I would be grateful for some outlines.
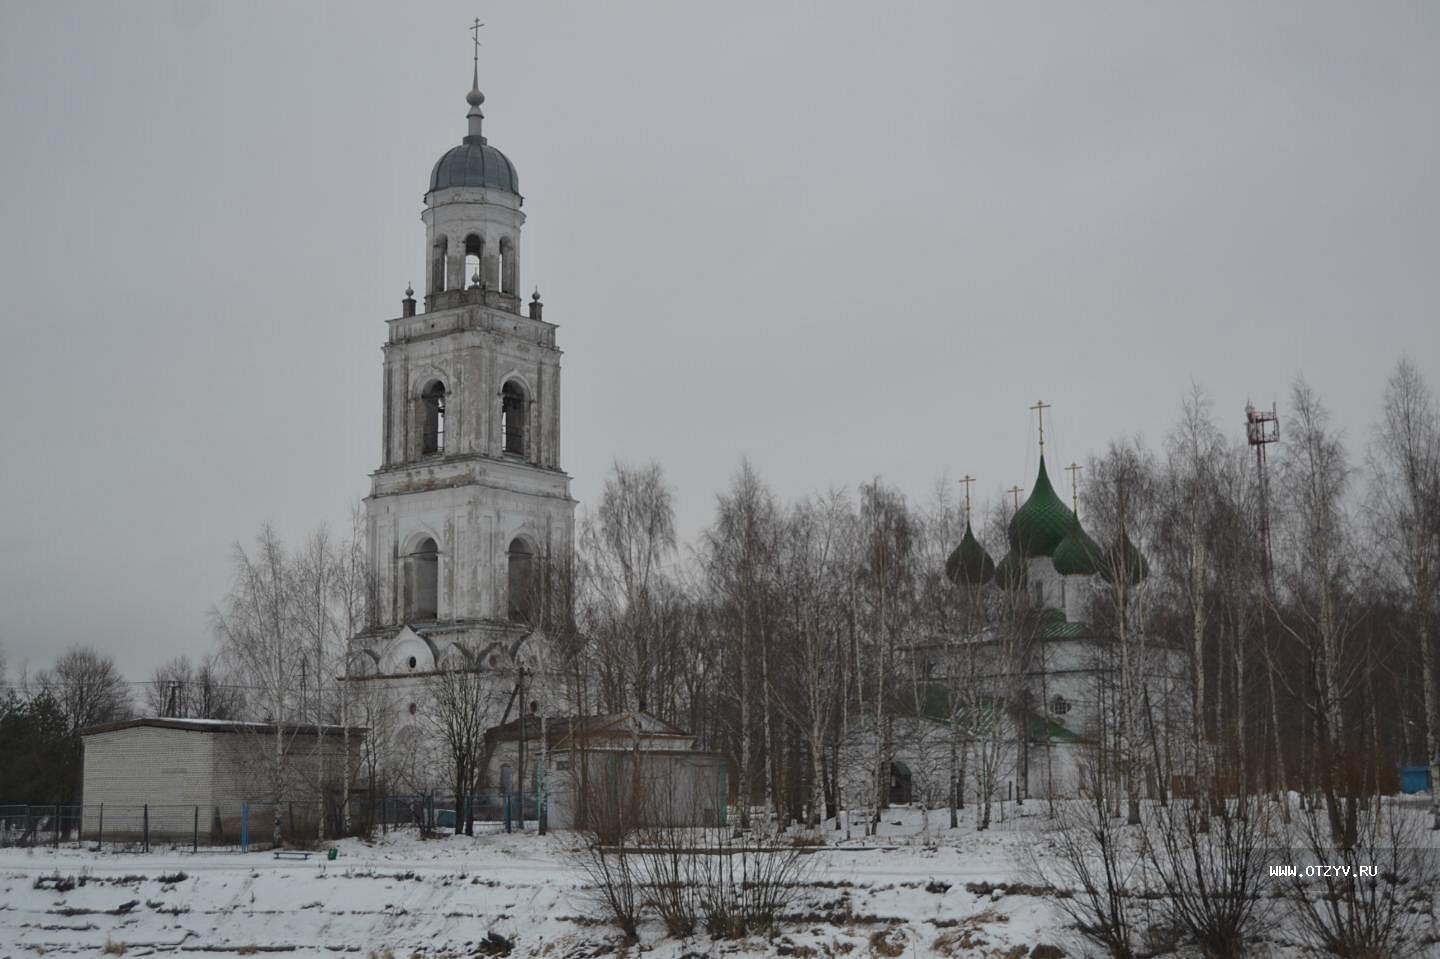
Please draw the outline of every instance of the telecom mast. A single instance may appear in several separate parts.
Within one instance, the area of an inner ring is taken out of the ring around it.
[[[1262,571],[1267,588],[1272,584],[1272,561],[1270,527],[1268,480],[1265,447],[1279,440],[1278,414],[1273,403],[1271,411],[1257,410],[1252,404],[1247,402],[1246,411],[1247,442],[1255,449],[1258,481],[1259,509],[1257,529],[1262,558]]]

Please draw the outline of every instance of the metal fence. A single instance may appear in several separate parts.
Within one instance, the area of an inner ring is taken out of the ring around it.
[[[132,851],[177,851],[228,848],[244,851],[274,848],[277,819],[274,803],[258,799],[214,805],[165,803],[124,804],[0,804],[0,846],[60,846]],[[537,822],[535,797],[492,790],[468,798],[457,811],[454,797],[426,794],[372,797],[364,794],[352,795],[347,806],[336,800],[325,805],[323,837],[329,839],[344,835],[384,834],[396,829],[417,828],[426,831],[452,831],[469,816],[489,832],[523,827],[522,821]],[[280,846],[311,847],[321,840],[322,811],[317,800],[282,802],[278,817]]]
[[[63,846],[135,851],[234,848],[243,850],[271,848],[275,843],[276,814],[272,803],[243,802],[213,806],[196,804],[150,803],[135,805],[109,804],[26,804],[0,805],[0,846]],[[313,845],[320,836],[320,815],[315,803],[283,803],[279,817],[281,846]]]

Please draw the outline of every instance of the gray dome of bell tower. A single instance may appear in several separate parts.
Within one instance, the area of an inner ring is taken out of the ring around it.
[[[465,97],[470,109],[467,114],[467,132],[461,144],[448,150],[436,163],[432,170],[428,192],[454,188],[500,189],[518,195],[518,176],[512,162],[498,149],[490,145],[482,133],[484,94],[478,89],[478,57],[471,89]]]

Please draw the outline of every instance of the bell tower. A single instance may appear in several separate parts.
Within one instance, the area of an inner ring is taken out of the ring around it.
[[[407,288],[400,316],[390,319],[383,354],[382,456],[364,503],[372,608],[370,628],[357,641],[372,675],[395,676],[446,668],[451,663],[509,666],[539,624],[539,597],[548,571],[571,551],[575,502],[560,462],[561,352],[556,343],[556,326],[545,320],[538,290],[521,310],[521,233],[525,220],[515,166],[483,134],[477,59],[464,138],[440,157],[431,172],[421,217],[426,227],[426,273],[422,312],[417,310],[413,290]]]

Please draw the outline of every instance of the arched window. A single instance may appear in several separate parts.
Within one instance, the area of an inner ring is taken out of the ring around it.
[[[499,272],[502,292],[513,295],[517,294],[518,280],[518,258],[515,253],[513,241],[508,237],[502,237],[499,242],[500,265]]]
[[[434,539],[427,537],[418,544],[415,550],[407,559],[408,600],[407,607],[407,620],[433,620],[437,618],[438,604],[438,548]]]
[[[465,252],[463,285],[467,288],[474,288],[480,285],[482,255],[483,255],[483,239],[475,234],[469,234],[465,240]]]
[[[431,292],[444,292],[447,288],[447,278],[446,274],[448,246],[448,238],[442,235],[435,240],[431,266]]]
[[[533,623],[533,613],[536,605],[533,549],[523,538],[516,538],[510,543],[508,551],[508,619],[513,622]]]
[[[445,448],[446,412],[446,391],[444,385],[438,381],[432,381],[421,391],[422,423],[422,438],[421,449],[422,455],[442,454]]]
[[[505,453],[524,455],[525,451],[526,401],[524,389],[514,380],[504,383],[501,394],[501,414],[502,448]]]

